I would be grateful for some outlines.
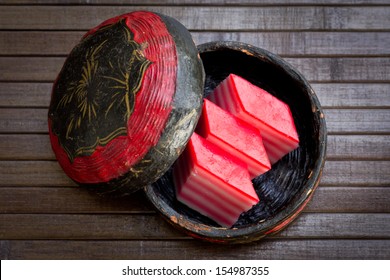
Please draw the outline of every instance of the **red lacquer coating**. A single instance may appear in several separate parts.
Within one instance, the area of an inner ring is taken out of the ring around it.
[[[132,166],[141,160],[151,147],[157,143],[164,128],[172,108],[172,102],[175,91],[177,67],[177,57],[175,44],[165,25],[158,15],[148,12],[134,12],[109,19],[88,32],[85,36],[93,34],[100,27],[114,23],[124,18],[127,25],[134,35],[134,40],[145,47],[143,51],[146,58],[152,62],[146,71],[139,91],[136,96],[135,107],[128,121],[128,135],[117,137],[104,146],[98,146],[92,155],[76,157],[72,163],[63,149],[59,144],[57,136],[51,132],[51,123],[49,119],[49,130],[53,149],[60,164],[69,177],[80,183],[98,183],[105,182],[118,177],[128,172]]]

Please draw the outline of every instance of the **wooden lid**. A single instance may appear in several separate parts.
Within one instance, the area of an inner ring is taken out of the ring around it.
[[[200,114],[204,82],[204,70],[195,45],[188,31],[178,21],[164,15],[143,11],[137,11],[110,19],[89,31],[74,48],[69,55],[53,86],[52,97],[49,110],[49,131],[52,147],[59,163],[69,177],[79,184],[103,193],[119,192],[130,193],[152,183],[162,176],[182,152],[195,127]]]

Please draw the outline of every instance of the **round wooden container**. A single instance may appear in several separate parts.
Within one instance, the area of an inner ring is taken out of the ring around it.
[[[52,146],[59,163],[69,177],[82,186],[102,194],[128,194],[140,189],[144,190],[148,198],[165,219],[177,228],[194,237],[213,242],[226,243],[241,243],[253,241],[277,232],[289,224],[304,208],[318,185],[325,159],[326,145],[326,127],[323,113],[313,90],[301,74],[279,57],[263,49],[237,42],[211,42],[196,48],[189,33],[184,26],[172,18],[163,15],[145,11],[137,11],[107,20],[87,33],[69,55],[54,84],[49,111],[49,132]],[[253,183],[260,200],[252,209],[242,215],[232,228],[224,228],[176,200],[171,167],[184,149],[196,126],[202,106],[202,97],[208,95],[229,73],[234,73],[263,88],[290,106],[299,136],[300,147],[277,162],[270,171],[254,179]]]
[[[278,56],[260,48],[237,42],[212,42],[198,46],[206,74],[205,97],[226,77],[231,73],[236,74],[261,87],[289,105],[293,115],[300,141],[300,147],[284,157],[272,166],[271,170],[253,180],[254,187],[261,201],[247,212],[243,213],[235,225],[231,228],[223,228],[208,218],[199,214],[176,200],[171,169],[154,184],[146,187],[145,191],[149,199],[164,218],[177,228],[196,238],[208,241],[222,243],[244,243],[253,241],[278,232],[292,222],[308,203],[318,185],[325,160],[327,131],[323,112],[313,89],[300,73]]]

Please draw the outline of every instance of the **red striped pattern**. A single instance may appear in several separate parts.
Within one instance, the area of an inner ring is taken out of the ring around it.
[[[262,138],[258,130],[232,115],[225,110],[216,105],[209,100],[205,100],[203,106],[202,114],[198,123],[197,130],[201,136],[205,138],[209,141],[217,145],[230,154],[236,157],[246,163],[252,179],[270,170],[271,166],[263,144]]]
[[[296,137],[291,137],[275,129],[272,125],[272,123],[267,123],[251,114],[244,107],[240,99],[240,94],[246,94],[242,93],[238,94],[236,87],[234,83],[234,77],[231,75],[223,81],[208,98],[208,99],[227,111],[246,122],[259,129],[263,139],[263,143],[268,155],[270,162],[273,164],[285,155],[295,149],[299,146],[299,141]],[[259,105],[257,110],[261,110],[261,105]],[[264,94],[269,94],[264,91]],[[293,122],[292,118],[290,121]]]
[[[207,141],[194,133],[184,152],[175,164],[173,173],[177,199],[191,208],[212,219],[222,226],[231,227],[237,220],[242,213],[248,210],[259,201],[257,195],[254,191],[248,174],[241,180],[240,184],[233,185],[230,179],[237,174],[233,174],[224,177],[217,173],[211,173],[208,168],[210,164],[206,158],[201,156],[200,150],[208,149],[203,145]],[[221,168],[234,164],[233,160],[229,160],[229,155],[216,156],[214,164]],[[241,173],[247,173],[245,166],[236,166]],[[246,182],[241,182],[246,179]]]

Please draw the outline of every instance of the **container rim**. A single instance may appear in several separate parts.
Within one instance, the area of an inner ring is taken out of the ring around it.
[[[212,242],[231,243],[246,243],[260,239],[268,235],[273,234],[278,232],[292,222],[305,207],[312,197],[319,184],[325,162],[327,141],[327,131],[325,117],[319,101],[314,91],[302,74],[291,65],[276,54],[261,48],[245,43],[233,41],[216,41],[198,45],[199,54],[223,50],[235,51],[258,58],[269,63],[274,64],[304,86],[308,95],[313,114],[317,114],[319,122],[318,133],[319,142],[318,151],[319,155],[315,161],[312,169],[305,184],[310,187],[299,193],[296,196],[289,204],[270,219],[239,228],[232,228],[228,229],[219,227],[215,227],[197,223],[189,220],[173,209],[153,191],[153,185],[146,186],[145,191],[149,199],[160,212],[166,220],[171,223],[175,227],[185,231],[188,235]]]

